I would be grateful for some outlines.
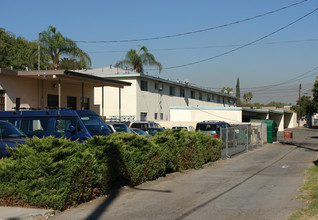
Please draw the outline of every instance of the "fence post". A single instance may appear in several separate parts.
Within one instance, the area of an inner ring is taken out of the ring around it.
[[[246,131],[247,139],[246,137],[247,142],[246,151],[250,150],[249,149],[248,144],[249,140],[249,136],[247,135],[249,135],[248,128],[248,124],[247,127]]]
[[[226,158],[229,158],[228,151],[228,127],[226,127]]]

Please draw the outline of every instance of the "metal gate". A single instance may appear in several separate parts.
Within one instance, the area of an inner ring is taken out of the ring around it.
[[[248,151],[256,147],[257,147],[261,146],[263,142],[262,137],[262,126],[260,125],[253,125],[247,124],[249,125],[232,125],[231,127],[221,128],[220,131],[220,138],[223,142],[222,153],[222,159],[224,159],[232,157],[233,155]]]

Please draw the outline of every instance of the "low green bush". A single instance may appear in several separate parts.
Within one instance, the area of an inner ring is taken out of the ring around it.
[[[180,171],[192,168],[199,168],[204,164],[208,162],[213,162],[217,160],[221,157],[222,142],[221,140],[212,138],[211,135],[200,132],[189,132],[185,130],[178,130],[170,129],[166,131],[161,133],[157,133],[153,138],[155,144],[159,145],[160,151],[166,165],[166,173]]]
[[[116,181],[122,181],[126,184],[133,186],[148,180],[152,180],[164,175],[164,165],[162,160],[161,160],[158,147],[151,142],[148,138],[128,133],[122,133],[118,132],[108,136],[96,136],[85,143],[86,146],[93,152],[97,159],[98,167],[100,167],[96,173],[99,184],[108,186],[108,188],[103,190],[104,193],[111,188]]]
[[[66,206],[71,205],[75,205],[81,202],[86,201],[90,198],[91,192],[94,157],[85,149],[83,145],[77,142],[72,142],[66,139],[61,138],[57,139],[52,137],[48,137],[40,139],[35,137],[27,140],[26,144],[16,148],[10,148],[9,152],[12,156],[0,160],[0,193],[14,196],[23,200],[31,205],[36,205],[49,208],[62,209]]]
[[[170,172],[200,167],[205,163],[216,160],[220,158],[222,142],[206,134],[183,131],[168,130],[158,133],[150,139],[143,136],[125,133],[117,133],[107,136],[96,136],[82,143],[61,138],[48,137],[28,139],[26,143],[16,148],[8,149],[10,156],[0,159],[0,195],[11,196],[19,199],[31,205],[62,210],[68,207],[88,201],[102,194],[106,194],[114,187],[119,184],[134,186],[149,180],[153,180]]]

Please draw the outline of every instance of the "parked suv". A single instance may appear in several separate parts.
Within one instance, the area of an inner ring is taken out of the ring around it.
[[[10,122],[25,133],[29,137],[37,136],[38,137],[51,136],[59,137],[63,136],[72,140],[77,140],[81,141],[85,140],[89,137],[92,137],[96,135],[108,135],[112,133],[104,122],[94,111],[84,110],[27,110],[23,111],[0,111],[0,120],[2,120]]]
[[[153,121],[135,121],[137,122],[132,122],[130,126],[130,128],[137,128],[141,129],[146,128],[161,128],[160,124],[157,123]]]
[[[196,131],[200,131],[204,133],[208,133],[212,135],[215,138],[219,138],[220,136],[220,128],[224,128],[229,127],[231,126],[227,123],[223,121],[205,121],[197,123],[196,127]]]

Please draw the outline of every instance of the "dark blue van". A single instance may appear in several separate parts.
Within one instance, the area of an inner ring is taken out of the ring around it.
[[[0,158],[7,156],[8,154],[6,147],[17,147],[17,144],[25,144],[26,136],[26,135],[22,133],[22,132],[9,122],[3,121],[0,120]]]
[[[108,135],[112,133],[104,122],[94,111],[86,110],[25,110],[21,111],[0,111],[0,120],[8,121],[14,125],[23,132],[29,137],[37,136],[39,138],[51,135],[57,137],[65,136],[71,140],[77,140],[81,141],[85,140],[89,137],[92,137],[96,135]]]

